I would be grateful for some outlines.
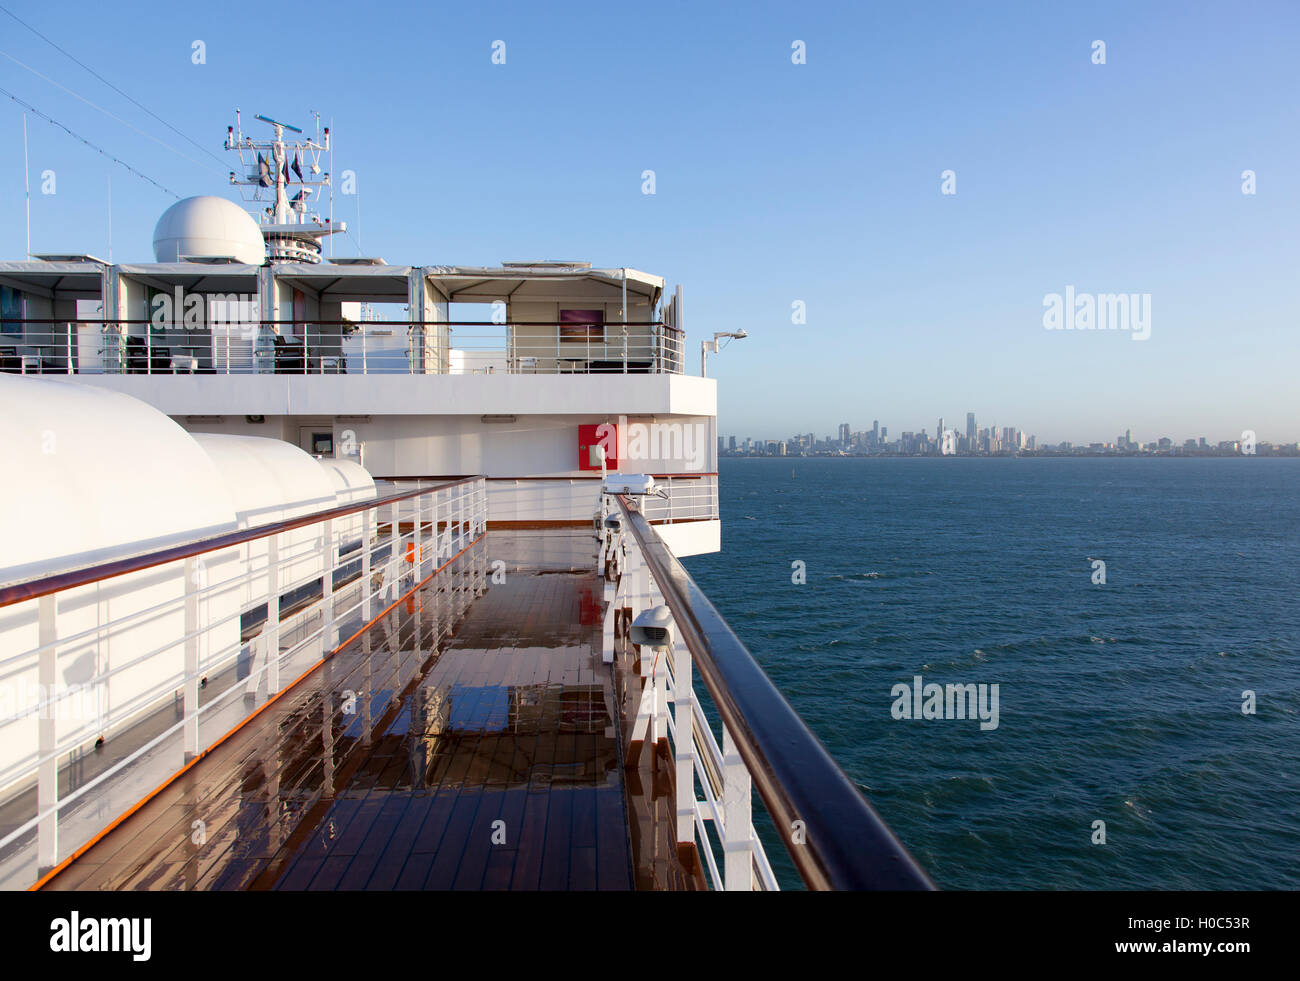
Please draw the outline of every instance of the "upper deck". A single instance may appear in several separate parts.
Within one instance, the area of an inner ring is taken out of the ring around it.
[[[681,288],[666,299],[663,278],[630,269],[594,269],[585,263],[506,264],[498,267],[396,266],[350,262],[254,266],[235,263],[181,262],[112,265],[88,258],[77,261],[0,262],[0,287],[5,293],[0,323],[1,370],[87,374],[421,375],[498,374],[684,374]],[[389,310],[387,319],[362,314],[373,306]],[[390,316],[401,305],[405,317]]]

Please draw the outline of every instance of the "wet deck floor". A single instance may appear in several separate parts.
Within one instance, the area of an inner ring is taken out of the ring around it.
[[[87,850],[45,887],[54,889],[627,889],[646,882],[634,874],[619,748],[620,714],[613,669],[600,661],[601,583],[592,572],[595,542],[583,533],[492,532],[411,598],[403,602]]]

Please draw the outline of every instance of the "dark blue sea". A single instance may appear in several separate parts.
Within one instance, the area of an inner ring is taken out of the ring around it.
[[[775,683],[940,887],[956,889],[1300,889],[1300,459],[933,459],[721,460],[722,552],[684,562]],[[977,719],[895,720],[891,688],[917,675],[927,683],[999,684],[999,726],[983,732]],[[765,844],[784,886],[798,882],[779,842],[765,826]],[[806,562],[806,584],[791,583],[794,561]],[[1096,559],[1105,562],[1106,583],[1093,584]],[[1104,821],[1106,844],[1093,844],[1095,821]],[[1255,693],[1255,714],[1242,713],[1246,690]]]

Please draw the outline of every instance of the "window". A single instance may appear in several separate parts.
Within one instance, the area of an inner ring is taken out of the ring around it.
[[[23,335],[22,295],[18,290],[0,285],[0,333],[19,337]]]
[[[602,310],[588,309],[584,310],[560,310],[559,342],[589,342],[604,343],[604,314]]]
[[[333,440],[332,433],[328,432],[316,432],[311,434],[311,451],[313,455],[330,457],[333,456]]]

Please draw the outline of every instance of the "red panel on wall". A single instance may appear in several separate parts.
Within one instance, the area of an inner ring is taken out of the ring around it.
[[[599,458],[593,451],[595,447],[603,445],[605,449],[605,464],[607,470],[614,471],[618,469],[618,441],[617,426],[613,424],[579,425],[578,452],[578,469],[585,471],[600,471],[601,465]]]

